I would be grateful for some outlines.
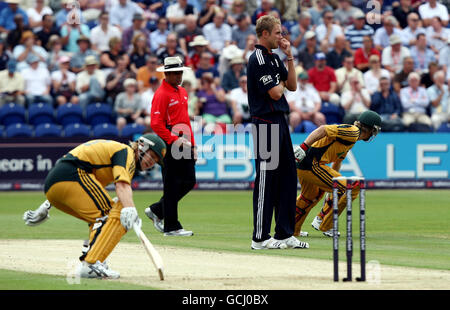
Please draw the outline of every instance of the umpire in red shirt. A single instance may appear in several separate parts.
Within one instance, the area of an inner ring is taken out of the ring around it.
[[[310,246],[293,236],[295,221],[297,182],[295,160],[287,119],[289,107],[284,94],[285,88],[291,91],[296,91],[297,83],[293,58],[289,41],[282,36],[280,20],[271,15],[266,15],[258,19],[256,25],[256,31],[258,42],[253,53],[250,57],[247,68],[248,84],[248,99],[253,128],[253,140],[255,147],[255,161],[256,175],[253,196],[253,232],[251,248],[255,250],[289,248],[306,248]],[[287,57],[288,71],[277,54],[272,53],[272,49],[279,48]],[[275,208],[275,237],[270,236],[271,225],[274,208]]]
[[[153,98],[151,112],[151,128],[168,146],[162,167],[162,174],[164,187],[163,196],[158,202],[145,209],[146,215],[153,221],[155,228],[166,236],[193,236],[193,231],[184,230],[178,219],[178,203],[194,186],[196,182],[195,173],[195,166],[196,156],[195,143],[188,113],[188,95],[185,89],[181,86],[183,72],[191,69],[184,66],[181,59],[177,57],[165,57],[164,66],[157,68],[157,71],[165,73],[165,79],[155,93]]]

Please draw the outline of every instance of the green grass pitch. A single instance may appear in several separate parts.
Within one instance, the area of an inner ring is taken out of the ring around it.
[[[449,206],[450,190],[366,190],[366,209],[367,261],[376,260],[385,265],[390,265],[450,270],[450,210]],[[160,199],[161,191],[136,191],[133,196],[141,217],[144,221],[143,230],[155,245],[164,245],[246,253],[250,251],[252,228],[252,193],[248,191],[192,191],[180,202],[179,213],[180,219],[185,228],[195,231],[194,238],[165,238],[155,231],[152,224],[143,213],[146,206]],[[27,227],[21,219],[25,210],[37,208],[45,198],[41,192],[1,192],[0,223],[2,230],[0,239],[86,239],[88,225],[52,207],[50,220],[38,227]],[[332,241],[313,229],[310,225],[313,218],[319,211],[322,204],[320,202],[311,212],[305,222],[303,230],[310,232],[310,236],[302,239],[310,243],[310,249],[298,251],[263,251],[261,255],[296,256],[332,260]],[[39,289],[67,288],[64,277],[58,277],[0,270],[0,289]],[[359,208],[356,200],[353,209],[354,261],[359,260]],[[142,289],[139,286],[123,283],[108,283],[110,289]],[[87,281],[80,289],[105,289],[104,285],[97,281]],[[345,238],[340,237],[340,260],[345,260]],[[134,234],[126,234],[122,240],[128,242],[139,242]],[[341,233],[345,236],[345,216],[341,216],[339,224]]]

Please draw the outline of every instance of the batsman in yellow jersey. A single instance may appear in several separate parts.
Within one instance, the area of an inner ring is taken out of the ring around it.
[[[119,273],[108,268],[105,261],[125,233],[136,225],[141,226],[141,221],[136,210],[132,195],[131,180],[137,170],[146,170],[152,167],[157,163],[161,165],[167,149],[165,144],[157,135],[147,134],[128,145],[110,140],[92,140],[76,147],[58,161],[46,178],[44,188],[47,199],[37,210],[25,212],[24,217],[25,223],[30,226],[38,225],[49,217],[48,212],[52,206],[89,224],[89,243],[87,249],[80,258],[81,263],[78,269],[79,276],[85,278],[119,278]],[[115,183],[115,189],[118,199],[113,200],[105,189],[106,185]]]
[[[376,112],[368,110],[362,113],[358,118],[353,125],[344,124],[340,125],[323,125],[312,132],[306,139],[302,145],[296,147],[294,151],[297,163],[297,173],[299,182],[301,186],[301,193],[297,198],[294,236],[299,236],[304,221],[310,211],[322,198],[324,194],[332,192],[332,179],[341,175],[339,172],[341,165],[347,154],[358,140],[371,141],[381,129],[381,118]],[[327,236],[332,236],[332,194],[327,194],[323,208],[315,218],[312,223],[313,228],[321,231]],[[346,206],[346,181],[342,180],[338,182],[338,214],[340,215]],[[352,200],[356,199],[359,193],[359,183],[356,182],[352,191]],[[330,168],[328,164],[333,163]]]

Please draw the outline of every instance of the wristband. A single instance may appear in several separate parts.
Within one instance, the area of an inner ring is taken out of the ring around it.
[[[305,152],[309,149],[309,146],[305,143],[303,142],[300,146]]]
[[[291,58],[287,58],[287,61],[291,61],[294,60],[294,57],[289,57]]]

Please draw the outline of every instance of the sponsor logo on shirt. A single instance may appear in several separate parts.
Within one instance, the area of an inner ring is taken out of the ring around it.
[[[272,82],[273,80],[271,76],[272,75],[265,75],[261,77],[260,80],[264,85],[266,85]]]

